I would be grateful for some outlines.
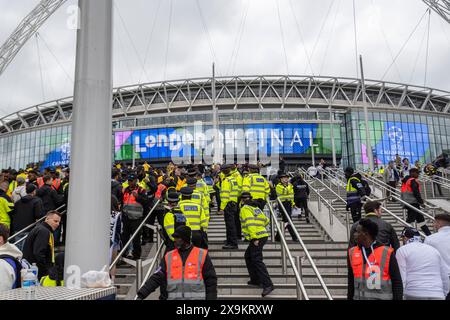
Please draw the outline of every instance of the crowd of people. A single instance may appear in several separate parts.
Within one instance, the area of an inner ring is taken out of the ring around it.
[[[138,292],[139,299],[144,299],[159,287],[161,299],[217,299],[217,278],[212,260],[208,253],[208,233],[211,213],[223,216],[225,223],[225,240],[222,250],[237,250],[244,239],[247,248],[243,256],[249,273],[248,285],[262,288],[262,298],[271,294],[275,288],[263,259],[264,247],[269,237],[269,219],[265,209],[268,200],[279,199],[281,204],[279,212],[285,227],[294,242],[299,240],[287,216],[292,217],[294,209],[301,213],[298,218],[311,223],[308,203],[310,188],[300,172],[292,177],[282,170],[269,177],[261,175],[259,165],[246,164],[202,165],[176,165],[169,163],[165,168],[155,168],[145,162],[135,168],[118,163],[111,169],[110,257],[113,262],[120,250],[125,250],[124,257],[135,260],[142,258],[142,246],[154,241],[155,232],[160,232],[166,248],[161,265]],[[403,247],[391,225],[381,219],[381,203],[366,200],[364,207],[365,215],[362,220],[363,199],[368,195],[367,182],[350,167],[344,171],[347,178],[347,210],[351,211],[354,223],[352,228],[349,247],[349,299],[362,299],[443,298],[447,295],[450,269],[450,246],[442,243],[450,243],[450,218],[445,214],[436,216],[435,229],[440,231],[432,235],[415,210],[408,211],[408,222],[416,221],[427,237],[424,243],[420,243],[417,229],[406,228],[402,235]],[[70,172],[69,168],[47,168],[42,172],[33,167],[26,170],[3,170],[0,176],[0,291],[14,288],[19,274],[9,260],[18,261],[23,259],[38,266],[40,283],[47,286],[63,285],[64,251],[66,228],[66,216],[61,208],[67,206]],[[420,197],[420,186],[416,183],[418,169],[410,168],[402,189],[403,199],[415,207],[423,202]],[[441,286],[434,285],[434,291],[426,290],[420,295],[420,277],[435,284],[440,281]],[[433,260],[433,269],[417,252],[421,250],[430,252],[426,256]],[[325,161],[321,161],[319,173],[327,167]],[[116,268],[110,271],[114,283]],[[281,241],[281,235],[277,234],[274,241]],[[420,271],[427,270],[428,279]],[[138,230],[145,218],[144,228]],[[188,264],[190,270],[182,270]],[[31,225],[35,227],[21,231]],[[20,235],[11,239],[18,231]]]

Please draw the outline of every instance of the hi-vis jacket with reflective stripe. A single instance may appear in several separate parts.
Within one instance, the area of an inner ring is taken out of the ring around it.
[[[346,187],[347,195],[347,203],[348,205],[359,202],[361,201],[361,197],[358,190],[363,188],[363,186],[360,179],[356,177],[353,176],[348,179]],[[356,189],[353,183],[354,181],[356,184]]]
[[[198,181],[197,179],[196,189],[194,189],[200,192],[205,196],[205,199],[208,203],[208,207],[210,201],[208,185],[206,183],[203,179],[199,179]]]
[[[258,207],[254,207],[249,205],[244,205],[240,210],[240,218],[242,227],[242,231],[244,235],[246,240],[258,239],[270,236],[266,228],[269,223],[269,219]]]
[[[202,300],[206,299],[205,287],[203,279],[202,272],[205,260],[207,254],[207,250],[194,247],[193,248],[183,266],[182,259],[177,249],[171,251],[166,254],[165,259],[167,270],[167,284],[168,300]]]
[[[294,198],[294,192],[293,185],[289,183],[286,185],[281,184],[283,183],[278,183],[276,186],[276,190],[277,196],[282,202],[289,201],[293,202]]]
[[[176,218],[174,213],[170,211],[166,213],[164,217],[164,222],[163,222],[165,230],[170,239],[170,240],[174,241],[173,234],[175,231],[175,229],[180,225],[176,225]],[[184,225],[191,227],[188,219],[185,216],[185,221]]]
[[[358,245],[349,249],[349,257],[350,265],[352,269],[354,277],[354,300],[393,300],[393,292],[391,278],[389,272],[389,264],[391,256],[394,251],[391,247],[385,246],[380,246],[374,249],[373,252],[366,252],[368,260],[372,266],[369,266],[364,257],[361,249]]]
[[[237,205],[239,194],[239,187],[238,183],[234,177],[230,175],[226,177],[225,178],[221,183],[220,196],[221,203],[220,208],[220,210],[224,210],[228,203],[231,202],[235,202]]]
[[[243,179],[242,176],[239,171],[235,168],[230,173],[230,174],[236,181],[238,185],[238,197],[240,197],[242,192]]]
[[[208,226],[208,221],[203,209],[201,205],[191,200],[181,200],[179,203],[180,210],[181,210],[186,218],[189,222],[192,231],[199,231],[202,227],[205,231]]]
[[[204,212],[204,214],[207,220],[206,225],[206,229],[205,226],[203,228],[205,232],[207,231],[207,227],[209,224],[210,216],[209,207],[209,203],[203,193],[197,189],[195,189],[192,194],[191,199],[192,201],[201,205]]]
[[[11,220],[10,216],[11,210],[12,212],[14,208],[14,204],[8,196],[2,191],[2,192],[4,196],[0,196],[0,224],[6,225],[9,229],[10,228]]]
[[[266,179],[258,173],[251,173],[246,176],[243,180],[242,187],[242,192],[249,192],[252,196],[253,200],[260,199],[266,200],[270,193],[270,186]]]

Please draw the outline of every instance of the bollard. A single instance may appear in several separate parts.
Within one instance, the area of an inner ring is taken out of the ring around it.
[[[346,225],[347,237],[347,241],[351,240],[350,239],[350,228],[349,211],[346,210]]]
[[[282,252],[282,274],[284,274],[284,276],[287,272],[286,253],[286,250],[282,242],[283,241],[279,241],[281,242]],[[280,232],[281,230],[280,239],[285,236],[284,227],[284,222],[281,221],[280,224]]]
[[[402,210],[403,212],[403,220],[406,221],[406,211],[408,210],[404,209]]]
[[[137,259],[136,262],[136,292],[138,291],[141,285],[143,272],[142,261],[142,259]]]
[[[331,206],[329,206],[328,209],[329,213],[330,225],[333,225],[333,216]]]
[[[301,280],[303,281],[302,276],[302,272],[301,257],[299,256],[297,256],[295,257],[296,261],[296,266]],[[297,295],[297,300],[302,300],[302,293],[300,288],[300,284],[298,282],[297,285],[296,289]]]

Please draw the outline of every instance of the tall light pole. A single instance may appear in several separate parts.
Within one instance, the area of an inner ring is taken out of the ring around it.
[[[374,169],[374,163],[371,142],[369,134],[369,129],[368,114],[366,98],[365,82],[364,75],[363,66],[362,55],[360,55],[360,63],[362,94],[362,101],[364,112],[365,129],[366,141],[366,154],[368,158],[369,165],[369,169],[372,173]]]
[[[220,138],[219,132],[218,117],[218,112],[216,104],[216,88],[215,69],[215,65],[213,62],[212,67],[212,79],[211,83],[212,89],[212,96],[213,118],[213,139],[214,155],[213,160],[214,158],[214,164],[217,164],[222,162],[221,152],[219,152],[220,144],[219,140]]]
[[[110,193],[110,178],[112,141],[111,137],[112,131],[112,46],[113,6],[112,0],[79,0],[81,28],[78,30],[77,39],[74,98],[72,129],[71,177],[69,193],[65,265],[66,277],[73,272],[73,267],[78,267],[81,273],[93,270],[100,270],[109,264],[109,247]]]

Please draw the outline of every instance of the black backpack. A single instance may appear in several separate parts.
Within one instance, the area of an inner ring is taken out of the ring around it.
[[[20,288],[21,286],[21,275],[22,265],[20,261],[13,257],[8,255],[0,255],[0,259],[4,260],[14,269],[15,273],[15,282],[13,285],[12,289]]]
[[[360,180],[362,185],[363,185],[364,191],[365,192],[365,196],[370,196],[371,194],[371,189],[367,181],[366,180],[361,178]]]

